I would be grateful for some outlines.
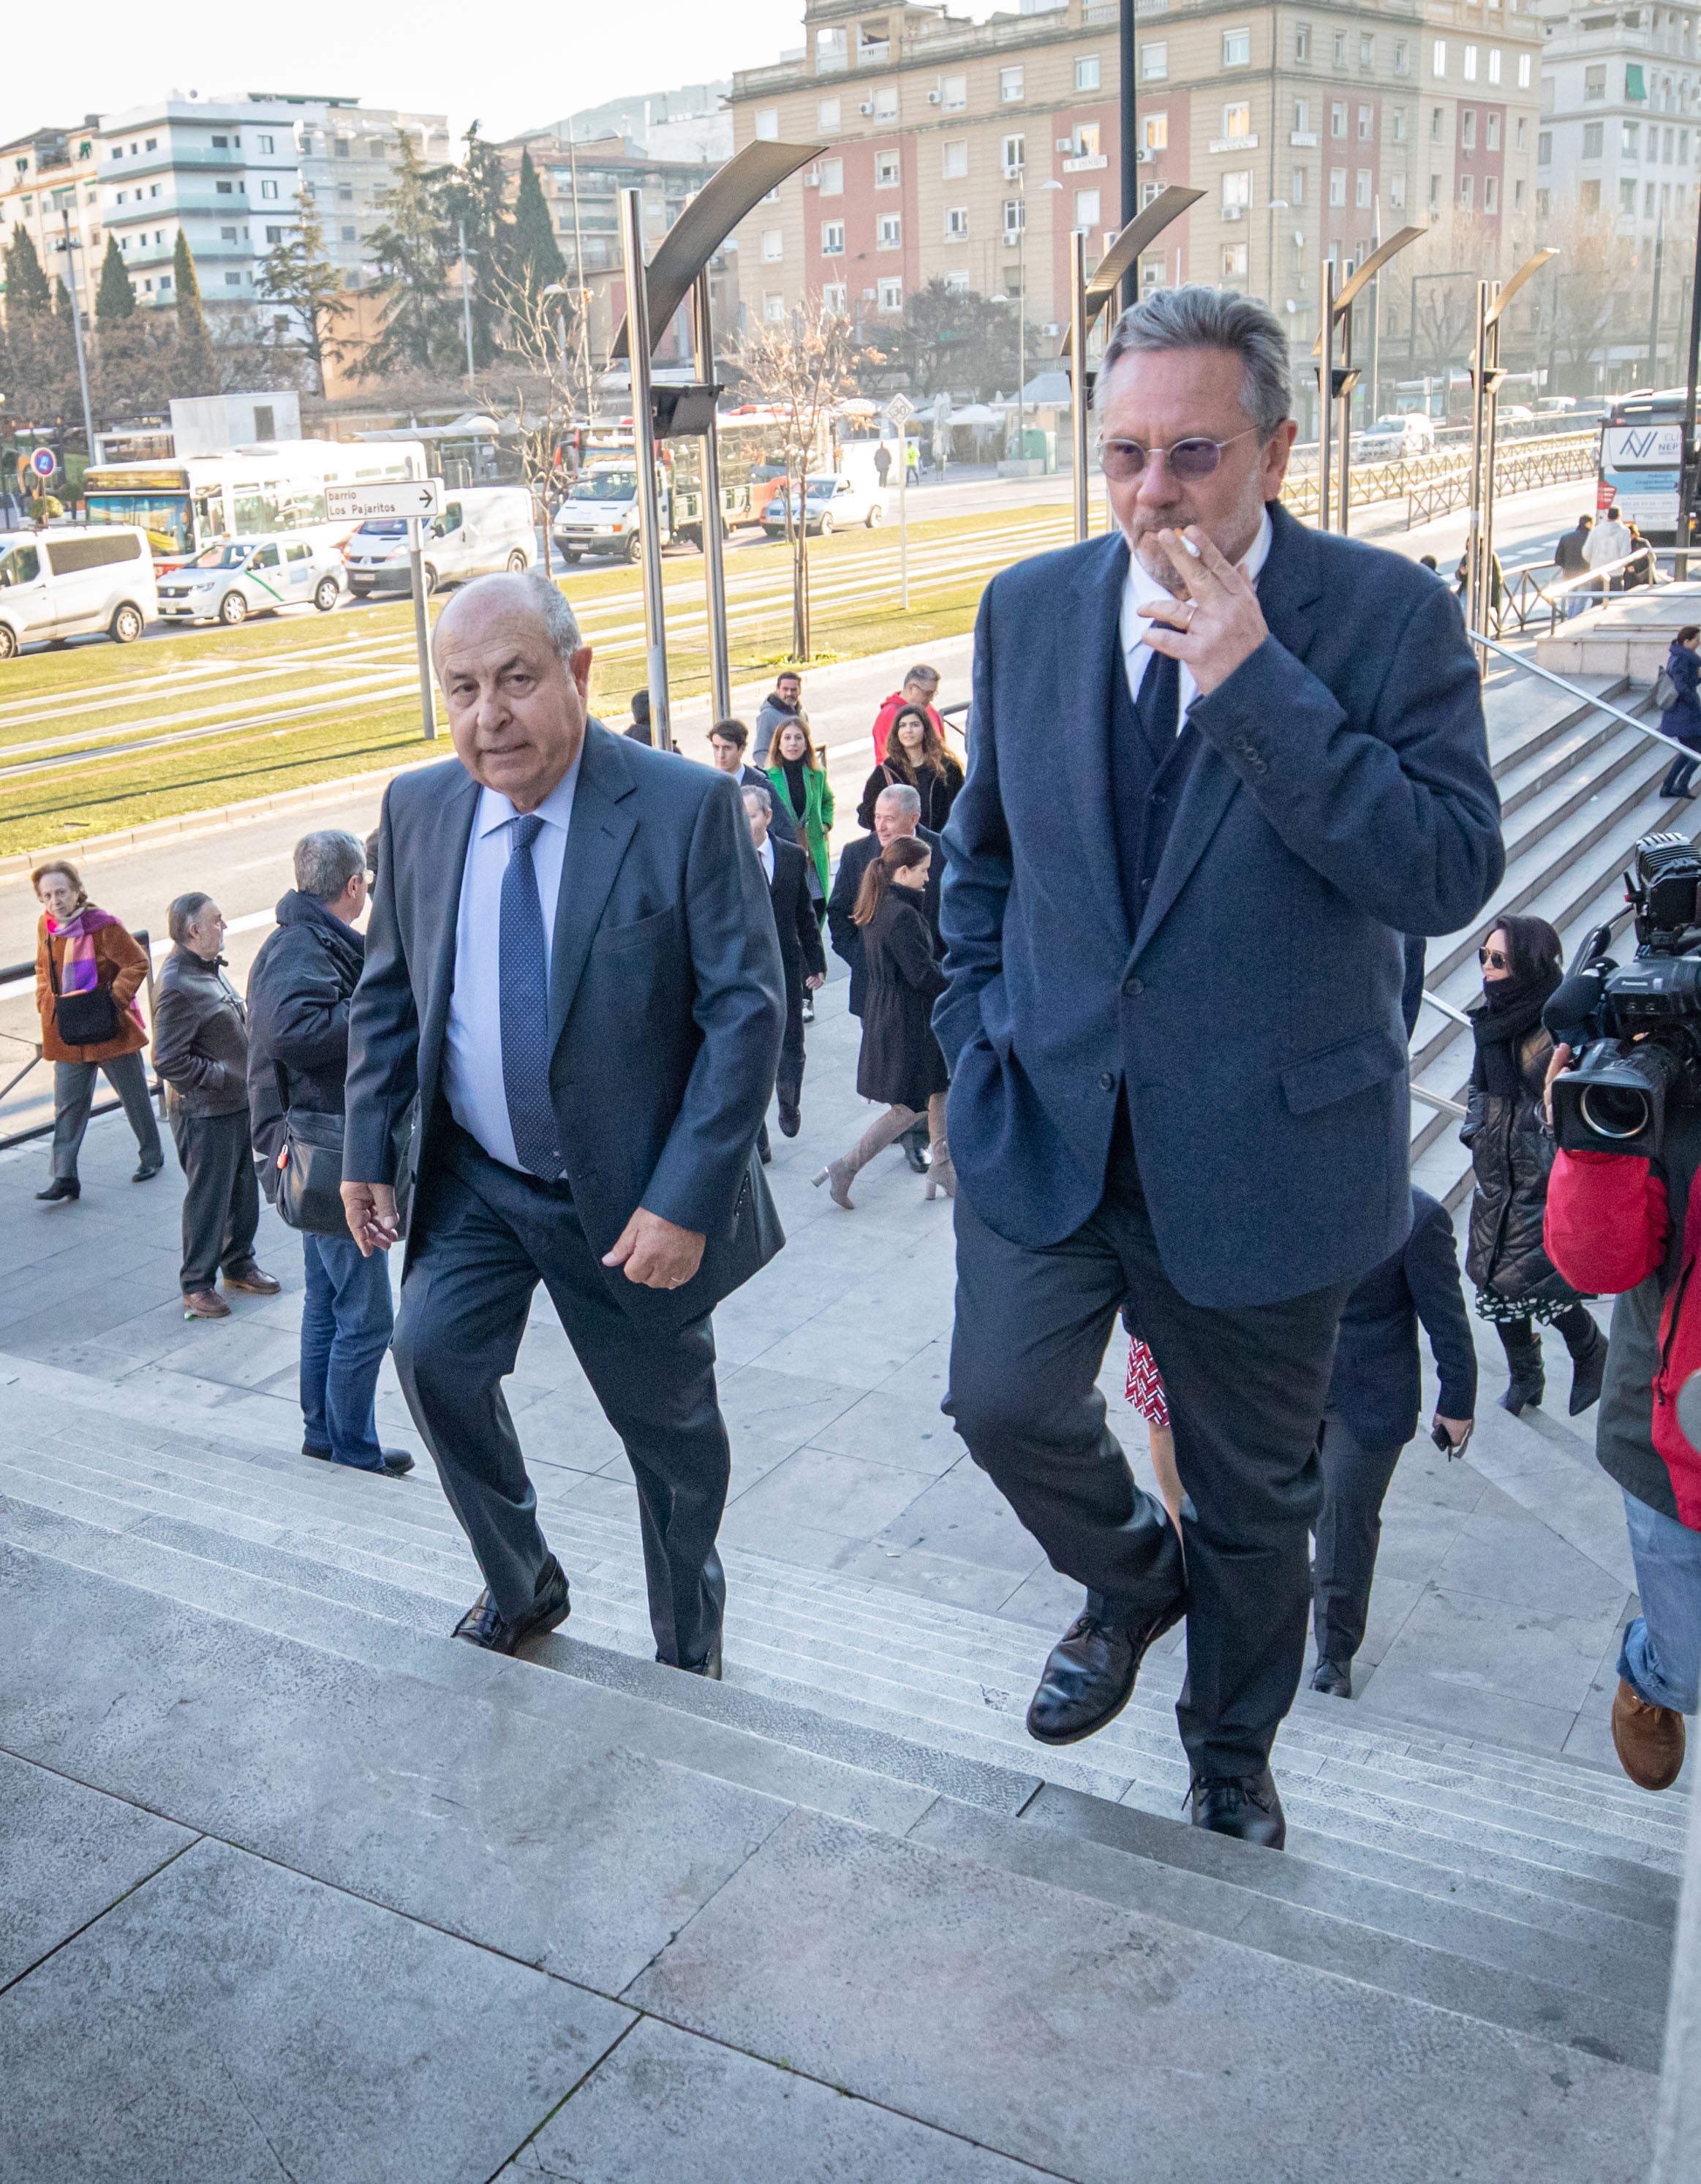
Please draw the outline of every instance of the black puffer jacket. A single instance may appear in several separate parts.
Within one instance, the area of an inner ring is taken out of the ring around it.
[[[1471,1153],[1476,1186],[1470,1221],[1465,1272],[1478,1289],[1491,1287],[1509,1301],[1568,1301],[1576,1294],[1554,1269],[1543,1248],[1543,1234],[1548,1181],[1555,1149],[1542,1106],[1544,1079],[1554,1047],[1550,1034],[1538,1024],[1515,1043],[1520,1088],[1515,1099],[1493,1095],[1473,1084],[1459,1137]]]
[[[263,944],[248,978],[249,1054],[247,1087],[253,1149],[263,1162],[274,1162],[284,1141],[284,1117],[289,1109],[333,1115],[344,1112],[350,999],[358,983],[364,958],[364,937],[309,895],[292,890],[276,905],[277,928]]]

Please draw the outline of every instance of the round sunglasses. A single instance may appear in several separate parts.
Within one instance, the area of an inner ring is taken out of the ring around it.
[[[1216,471],[1223,448],[1255,433],[1254,427],[1219,442],[1203,437],[1189,437],[1165,448],[1148,448],[1131,440],[1109,439],[1101,441],[1099,452],[1103,473],[1113,481],[1126,482],[1140,477],[1153,458],[1161,456],[1176,480],[1197,482]]]
[[[1492,950],[1486,947],[1479,947],[1477,953],[1481,967],[1504,969],[1509,967],[1509,958],[1505,953],[1498,950]]]

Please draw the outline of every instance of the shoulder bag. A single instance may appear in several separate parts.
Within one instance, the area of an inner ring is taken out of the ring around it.
[[[323,1234],[348,1234],[347,1223],[341,1193],[345,1120],[342,1115],[292,1110],[285,1117],[285,1132],[279,1170],[275,1209],[286,1225],[297,1230]]]
[[[61,990],[51,939],[47,944],[49,978],[54,998],[53,1018],[58,1037],[69,1046],[90,1046],[108,1043],[118,1034],[119,1026],[117,1010],[109,987],[97,984],[93,990],[64,994]]]
[[[1667,666],[1661,666],[1653,690],[1653,703],[1655,709],[1661,713],[1669,711],[1679,702],[1680,694]]]

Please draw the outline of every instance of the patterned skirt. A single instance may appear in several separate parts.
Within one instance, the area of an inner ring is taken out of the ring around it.
[[[1127,1399],[1152,1425],[1168,1428],[1170,1419],[1164,1384],[1149,1346],[1136,1337],[1131,1342],[1126,1393]]]
[[[1479,1318],[1494,1325],[1505,1325],[1532,1321],[1543,1324],[1554,1324],[1570,1312],[1579,1301],[1576,1295],[1569,1294],[1559,1299],[1524,1298],[1513,1300],[1503,1297],[1490,1285],[1477,1289],[1475,1306]]]

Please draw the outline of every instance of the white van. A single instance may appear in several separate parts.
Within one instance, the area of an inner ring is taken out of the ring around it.
[[[532,493],[524,486],[460,488],[447,493],[442,513],[426,526],[423,545],[425,585],[428,596],[443,585],[497,571],[521,571],[532,566],[537,558]],[[357,598],[380,589],[409,591],[411,588],[407,522],[400,519],[372,520],[362,524],[343,547],[350,589]]]
[[[41,532],[0,533],[0,660],[12,657],[26,644],[61,640],[75,635],[104,632],[120,644],[133,642],[158,614],[154,571],[148,539],[140,528],[101,526],[92,529],[52,528]]]
[[[296,533],[214,543],[181,566],[168,570],[158,586],[162,618],[190,621],[215,619],[226,627],[238,626],[252,613],[275,612],[291,604],[311,604],[325,613],[335,609],[345,587],[345,571],[338,549],[325,539]]]

